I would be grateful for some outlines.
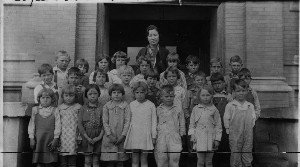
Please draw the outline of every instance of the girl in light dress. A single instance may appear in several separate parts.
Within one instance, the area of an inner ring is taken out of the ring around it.
[[[212,167],[213,150],[217,150],[222,136],[222,129],[221,120],[219,112],[212,102],[213,93],[213,89],[209,86],[204,86],[199,92],[198,97],[199,95],[200,103],[193,108],[190,120],[188,135],[190,135],[190,139],[192,148],[197,151],[197,156],[198,160],[197,163],[197,167]]]
[[[131,117],[131,121],[124,145],[124,148],[133,151],[132,158],[132,167],[138,167],[141,160],[141,167],[147,167],[148,165],[147,159],[148,153],[146,153],[154,149],[154,145],[156,138],[157,133],[156,131],[157,123],[156,108],[154,104],[150,101],[146,99],[148,88],[147,83],[140,81],[133,83],[133,90],[136,100],[130,103]]]

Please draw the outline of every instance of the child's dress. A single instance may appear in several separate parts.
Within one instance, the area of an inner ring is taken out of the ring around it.
[[[84,136],[85,132],[89,138],[94,139],[92,138],[98,137],[103,129],[102,118],[102,107],[99,105],[95,106],[91,106],[87,103],[86,105],[82,106],[82,107],[79,112],[78,124],[78,128],[80,133],[82,137],[82,142],[79,146],[78,151],[81,152],[85,152],[85,154],[100,153],[101,149],[101,140],[93,144],[93,145],[88,142]]]
[[[124,142],[118,145],[114,145],[114,143],[112,143],[108,137],[110,134],[118,139],[122,136],[126,136],[127,133],[129,128],[130,122],[130,109],[128,104],[124,101],[119,104],[112,103],[114,102],[112,101],[108,101],[103,108],[103,119],[104,133],[105,131],[103,138],[101,152],[102,152],[101,156],[101,160],[104,161],[125,161],[129,158],[127,154],[121,152],[124,152]]]
[[[81,107],[81,105],[77,103],[74,104],[70,106],[65,104],[60,105],[58,108],[60,114],[61,124],[61,128],[60,145],[60,149],[61,155],[65,156],[66,155],[76,155],[77,153],[77,142],[76,140],[78,136],[77,126],[78,120],[78,114]]]
[[[48,145],[52,142],[54,138],[59,138],[61,130],[61,125],[59,112],[56,108],[51,106],[46,108],[39,106],[33,108],[32,115],[28,128],[29,139],[30,138],[34,138],[36,142],[35,150],[34,150],[32,162],[35,163],[50,163],[57,162],[58,160],[58,154],[53,152],[50,152]]]
[[[148,100],[143,103],[141,103],[136,100],[130,103],[131,117],[131,121],[124,145],[125,150],[126,149],[133,149],[150,150],[154,150],[152,138],[156,138],[156,131],[157,121],[156,110],[155,106],[152,102]]]
[[[221,118],[217,109],[214,105],[210,106],[205,106],[201,104],[198,104],[198,105],[194,107],[191,115],[188,135],[194,135],[196,139],[196,142],[193,147],[196,151],[209,151],[213,150],[213,143],[215,140],[219,141],[221,140],[222,132]]]

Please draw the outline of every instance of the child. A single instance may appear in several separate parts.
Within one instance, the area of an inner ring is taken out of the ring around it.
[[[47,88],[44,88],[38,92],[37,97],[38,102],[40,106],[33,107],[32,112],[31,118],[28,127],[28,132],[30,140],[30,147],[34,150],[32,162],[38,167],[41,167],[47,165],[51,166],[58,161],[58,154],[54,152],[57,148],[61,131],[61,124],[59,112],[57,108],[53,106],[55,102],[55,94],[52,90]]]
[[[197,155],[198,159],[197,163],[197,167],[212,167],[212,163],[213,153],[211,152],[201,153],[199,152],[206,151],[210,151],[217,150],[221,139],[222,134],[222,130],[221,119],[217,108],[213,105],[212,101],[213,93],[213,89],[208,86],[204,86],[199,93],[200,104],[194,107],[191,116],[188,135],[191,135],[190,139],[194,149],[197,151]]]
[[[225,112],[225,108],[228,103],[233,100],[232,99],[231,94],[226,91],[226,85],[225,80],[222,74],[218,72],[217,73],[213,73],[210,78],[211,83],[214,90],[213,100],[213,104],[215,105],[219,112],[221,118],[223,118]],[[228,134],[226,134],[226,130],[224,124],[223,119],[221,119],[222,123],[222,137],[217,151],[220,152],[230,152]],[[213,162],[214,166],[220,166],[229,167],[230,165],[230,155],[228,154],[214,154]]]
[[[78,103],[82,105],[83,105],[85,100],[84,98],[84,94],[83,96],[85,89],[85,87],[81,85],[80,86],[80,81],[79,76],[80,78],[81,73],[80,69],[76,67],[72,67],[68,70],[67,77],[67,84],[74,85],[76,88],[76,94],[77,98],[76,99],[76,103]],[[61,103],[62,102],[58,103],[61,104]]]
[[[110,65],[109,61],[108,56],[102,56],[99,60],[95,65],[95,71],[94,71],[90,74],[89,81],[90,84],[95,84],[94,77],[94,73],[99,69],[103,70],[106,73],[110,72],[109,71],[109,65]]]
[[[85,158],[85,167],[89,167],[91,166],[95,167],[99,167],[99,156],[101,149],[101,140],[104,134],[102,120],[102,106],[100,106],[98,102],[98,98],[100,94],[100,91],[98,86],[94,84],[90,84],[85,90],[85,96],[88,100],[88,102],[80,109],[78,119],[78,127],[80,134],[82,138],[82,142],[79,146],[78,150],[84,154]]]
[[[80,59],[76,61],[75,66],[75,67],[79,68],[81,73],[80,72],[79,81],[80,79],[79,84],[85,86],[83,87],[87,87],[87,86],[89,83],[89,77],[85,75],[88,73],[89,69],[89,63],[84,59]]]
[[[171,53],[167,56],[168,68],[172,67],[173,68],[177,68],[179,61],[180,63],[179,56],[177,53]],[[180,78],[178,80],[178,85],[179,85],[185,89],[187,89],[186,79],[185,78],[185,74],[180,70],[178,70],[180,75]],[[163,85],[168,84],[168,82],[164,76],[165,76],[166,71],[164,71],[164,72],[160,74],[160,81],[161,85]]]
[[[181,107],[176,105],[174,101],[175,94],[173,85],[164,85],[161,89],[161,97],[162,103],[157,109],[157,116],[158,120],[157,131],[157,139],[155,149],[155,158],[157,163],[157,167],[167,167],[165,166],[177,167],[179,166],[180,154],[182,147],[182,139],[185,134],[185,123],[184,114]]]
[[[140,58],[139,56],[138,62],[137,60],[139,67],[139,71],[140,73],[138,75],[134,76],[132,80],[130,82],[130,86],[135,82],[142,81],[146,83],[146,81],[145,76],[150,69],[152,69],[151,65],[151,61],[148,59],[145,58],[147,57],[142,56]]]
[[[61,126],[60,147],[60,162],[61,166],[65,167],[75,167],[76,165],[77,144],[76,140],[78,136],[77,125],[78,117],[78,113],[81,107],[81,105],[77,103],[75,103],[76,93],[76,87],[73,85],[66,85],[62,90],[62,95],[63,103],[57,107],[59,111],[61,122]]]
[[[187,89],[188,89],[189,91],[192,86],[194,82],[195,75],[193,75],[199,71],[199,68],[200,62],[199,58],[193,55],[189,55],[186,59],[186,66],[188,70],[188,74],[184,76],[186,76]]]
[[[119,71],[118,69],[122,66],[127,65],[128,61],[129,63],[130,58],[126,56],[128,55],[127,54],[121,51],[117,51],[113,56],[111,59],[112,63],[114,63],[116,68],[112,70],[109,72],[108,73],[109,78],[110,82],[114,84],[115,83],[122,84],[122,80],[119,78],[118,71]]]
[[[57,107],[59,97],[58,88],[56,83],[54,82],[53,81],[53,77],[54,73],[51,65],[49,64],[43,64],[38,68],[38,72],[40,76],[42,79],[42,83],[36,86],[34,90],[34,97],[35,103],[38,103],[38,93],[43,89],[47,88],[53,90],[55,94],[55,96],[53,100],[55,100],[54,106],[55,104]]]
[[[110,97],[108,93],[108,83],[107,85],[109,78],[108,80],[108,76],[107,74],[104,70],[100,69],[98,69],[94,74],[93,82],[95,82],[99,87],[101,93],[98,100],[99,100],[100,105],[103,106],[110,100]]]
[[[67,70],[69,64],[71,60],[69,54],[65,51],[58,51],[58,53],[56,55],[56,65],[57,66],[53,67],[54,75],[54,82],[57,83],[58,87],[58,88],[62,89],[66,82]]]
[[[238,73],[242,67],[243,66],[242,59],[237,55],[236,55],[230,58],[230,65],[229,63],[231,70],[229,74],[230,81],[230,85],[233,85],[231,84],[235,81],[231,82],[232,79],[238,79]]]
[[[113,84],[109,89],[109,95],[111,96],[111,100],[104,105],[103,110],[103,124],[105,133],[103,138],[101,152],[102,152],[101,157],[101,161],[108,161],[108,166],[111,167],[115,165],[119,167],[123,167],[123,161],[128,160],[128,156],[124,151],[124,141],[129,128],[130,122],[130,108],[127,102],[122,99],[125,93],[123,86],[120,84]]]
[[[133,90],[136,100],[130,103],[131,117],[131,122],[126,138],[124,145],[124,148],[133,151],[132,158],[132,167],[138,167],[141,160],[141,167],[148,166],[147,157],[149,151],[153,150],[156,139],[157,132],[156,131],[157,122],[156,109],[155,105],[150,101],[146,99],[146,95],[148,90],[148,85],[144,82],[140,81],[133,84]]]
[[[122,85],[123,86],[125,91],[124,100],[128,103],[129,103],[133,101],[134,101],[134,95],[131,88],[129,83],[130,83],[131,80],[134,75],[134,71],[132,67],[128,65],[125,65],[121,67],[118,70],[118,77],[121,79]]]
[[[251,86],[250,88],[250,84],[252,77],[251,79],[251,74],[250,70],[246,68],[242,68],[238,74],[239,79],[243,79],[246,82],[248,86],[248,91],[246,95],[246,101],[247,101],[253,104],[254,106],[254,107],[256,114],[256,118],[259,118],[261,110],[260,105],[260,104],[257,93]]]
[[[246,101],[245,97],[248,91],[248,87],[246,82],[242,80],[238,79],[233,82],[232,88],[234,95],[234,100],[226,105],[224,117],[224,124],[227,134],[229,134],[229,141],[231,153],[230,162],[230,166],[243,166],[250,167],[253,157],[252,158],[253,136],[253,129],[255,122],[256,117],[254,107],[251,103]],[[246,153],[240,153],[244,151]]]
[[[146,75],[145,76],[146,82],[147,80],[148,88],[149,88],[147,92],[146,99],[147,99],[154,103],[156,107],[160,104],[159,97],[159,90],[157,86],[157,82],[159,78],[159,76],[155,69],[150,69]]]

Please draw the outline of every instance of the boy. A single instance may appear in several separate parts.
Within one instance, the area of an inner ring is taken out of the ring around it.
[[[159,78],[159,76],[157,72],[153,69],[150,69],[146,75],[145,76],[146,81],[148,85],[149,89],[147,93],[146,99],[147,99],[154,103],[156,107],[159,105],[159,89],[157,87],[157,82]]]
[[[54,77],[54,81],[60,89],[64,86],[66,82],[67,70],[69,64],[71,60],[70,57],[66,51],[58,51],[58,53],[56,55],[56,65],[57,66],[53,67]]]
[[[55,106],[56,104],[57,106],[58,98],[59,100],[58,89],[57,85],[54,81],[53,83],[53,78],[54,72],[53,74],[52,66],[49,64],[43,64],[38,68],[38,72],[42,80],[42,83],[36,86],[34,90],[34,99],[35,103],[38,103],[38,99],[37,98],[39,91],[43,89],[44,88],[48,88],[54,91],[56,100]]]
[[[167,167],[165,166],[177,167],[179,166],[180,154],[182,147],[182,143],[183,143],[181,138],[185,135],[185,121],[183,112],[181,107],[179,107],[174,103],[174,99],[175,95],[173,85],[164,85],[161,89],[161,97],[162,103],[157,109],[158,124],[157,127],[158,131],[158,135],[156,144],[155,149],[155,158],[157,163],[157,167]]]
[[[189,55],[186,60],[186,66],[188,70],[188,72],[186,76],[185,74],[186,78],[187,88],[189,91],[192,86],[194,82],[195,76],[194,74],[198,72],[199,68],[200,62],[199,58],[193,55]]]
[[[232,100],[231,94],[229,94],[226,90],[226,84],[223,76],[221,73],[217,72],[218,73],[213,73],[210,78],[212,86],[214,90],[213,100],[213,104],[215,105],[219,112],[221,118],[223,118],[225,110],[226,105]],[[222,123],[222,137],[217,151],[220,152],[230,152],[228,134],[226,134],[226,130],[224,124],[223,119],[221,119]],[[230,163],[229,158],[230,160],[230,154],[214,154],[213,161],[214,166],[219,166],[230,167]]]
[[[254,107],[251,103],[246,101],[246,95],[248,91],[248,85],[244,80],[238,79],[234,81],[232,87],[233,92],[235,95],[235,99],[227,104],[225,108],[224,120],[224,124],[227,134],[229,134],[229,141],[231,153],[230,162],[230,166],[242,166],[251,167],[251,163],[253,159],[252,155],[253,139],[253,128],[255,124],[256,117]]]
[[[76,102],[82,105],[84,104],[84,95],[85,87],[80,84],[80,78],[81,72],[79,68],[75,67],[72,67],[68,70],[67,75],[67,84],[74,85],[76,88]]]
[[[130,86],[130,82],[132,79],[134,75],[134,71],[132,67],[128,65],[124,65],[120,67],[119,66],[118,72],[118,76],[121,80],[122,82],[122,86],[123,86],[125,91],[124,100],[129,103],[133,101],[134,101],[134,95]]]
[[[231,80],[234,79],[238,79],[238,73],[242,67],[243,66],[242,59],[241,60],[240,56],[236,55],[230,58],[230,65],[229,63],[231,70],[229,74],[229,76]]]
[[[80,79],[79,84],[85,86],[83,87],[87,87],[89,84],[89,77],[85,75],[88,73],[89,69],[89,63],[84,59],[80,59],[76,61],[75,66],[75,67],[79,68],[81,73],[80,72],[79,81]]]

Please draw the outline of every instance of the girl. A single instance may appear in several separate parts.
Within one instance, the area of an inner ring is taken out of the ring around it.
[[[99,154],[101,150],[101,140],[103,136],[104,132],[103,133],[102,118],[102,108],[99,104],[98,102],[98,98],[100,94],[100,91],[98,86],[94,84],[89,84],[85,91],[85,96],[88,100],[88,102],[81,108],[79,112],[78,127],[80,133],[82,137],[82,142],[80,146],[79,144],[79,151],[84,152],[85,158],[85,167],[89,167],[91,166],[95,167],[99,167]]]
[[[109,95],[111,96],[111,100],[104,105],[103,110],[103,124],[105,133],[103,138],[101,152],[102,152],[101,157],[101,161],[108,161],[108,167],[113,167],[115,164],[119,167],[123,167],[123,161],[128,160],[128,155],[124,151],[124,141],[129,127],[130,121],[130,109],[128,103],[123,100],[123,97],[125,93],[123,86],[119,84],[113,84],[109,89]]]
[[[133,150],[132,159],[132,167],[139,167],[139,161],[141,161],[141,167],[148,167],[147,158],[148,154],[143,151],[149,151],[154,149],[153,145],[155,142],[157,133],[156,130],[157,122],[156,109],[155,104],[145,98],[147,93],[148,87],[146,83],[140,81],[133,84],[133,90],[136,100],[130,103],[131,117],[131,123],[125,141],[124,148],[127,149]]]
[[[138,70],[140,73],[134,77],[133,78],[130,82],[130,86],[132,86],[134,82],[142,81],[146,83],[145,75],[147,75],[148,71],[153,68],[151,66],[151,61],[145,57],[143,56],[142,56],[138,59],[137,63],[139,64],[139,70]]]
[[[60,154],[60,163],[62,167],[75,167],[76,165],[76,156],[77,148],[76,139],[78,135],[77,129],[78,113],[81,107],[81,105],[77,103],[75,103],[76,95],[76,87],[73,85],[66,85],[62,90],[62,95],[63,102],[58,108],[61,120],[61,124],[60,149],[61,153]]]
[[[61,124],[59,112],[57,108],[53,106],[55,102],[55,94],[52,90],[47,88],[42,88],[39,92],[37,96],[37,101],[38,99],[39,106],[33,107],[32,111],[32,115],[28,127],[28,132],[30,140],[30,147],[34,150],[32,162],[38,167],[49,166],[53,166],[58,160],[58,154],[53,152],[57,148],[60,134],[61,132]]]
[[[95,71],[94,71],[90,74],[89,81],[90,84],[95,84],[94,76],[95,72],[99,69],[103,70],[106,73],[110,72],[109,71],[109,65],[110,65],[109,61],[108,56],[102,56],[99,60],[95,65]]]
[[[122,85],[124,88],[125,93],[124,98],[124,100],[128,103],[132,102],[133,100],[134,102],[134,97],[132,89],[130,85],[130,80],[131,82],[133,75],[134,77],[134,71],[132,67],[128,65],[125,65],[121,66],[118,70],[118,75],[121,80],[122,84]]]
[[[212,102],[213,90],[210,86],[204,86],[199,93],[200,104],[194,107],[191,114],[188,135],[190,135],[191,147],[193,144],[193,148],[197,151],[198,162],[197,160],[197,167],[212,167],[212,162],[213,154],[212,152],[204,153],[198,153],[201,151],[210,151],[217,150],[221,139],[222,133],[222,129],[221,120],[219,112]]]
[[[109,81],[107,73],[103,70],[102,69],[98,69],[94,74],[93,82],[94,80],[95,82],[99,87],[101,93],[99,98],[98,100],[101,106],[104,106],[110,99],[110,97],[108,93],[108,84],[109,86],[108,79]]]
[[[114,84],[115,83],[122,84],[122,81],[118,75],[118,71],[119,71],[118,69],[122,66],[126,65],[129,61],[130,58],[127,57],[127,54],[121,51],[117,51],[113,56],[111,59],[112,63],[116,64],[115,65],[115,69],[114,69],[109,72],[108,73],[109,78],[110,82]]]

